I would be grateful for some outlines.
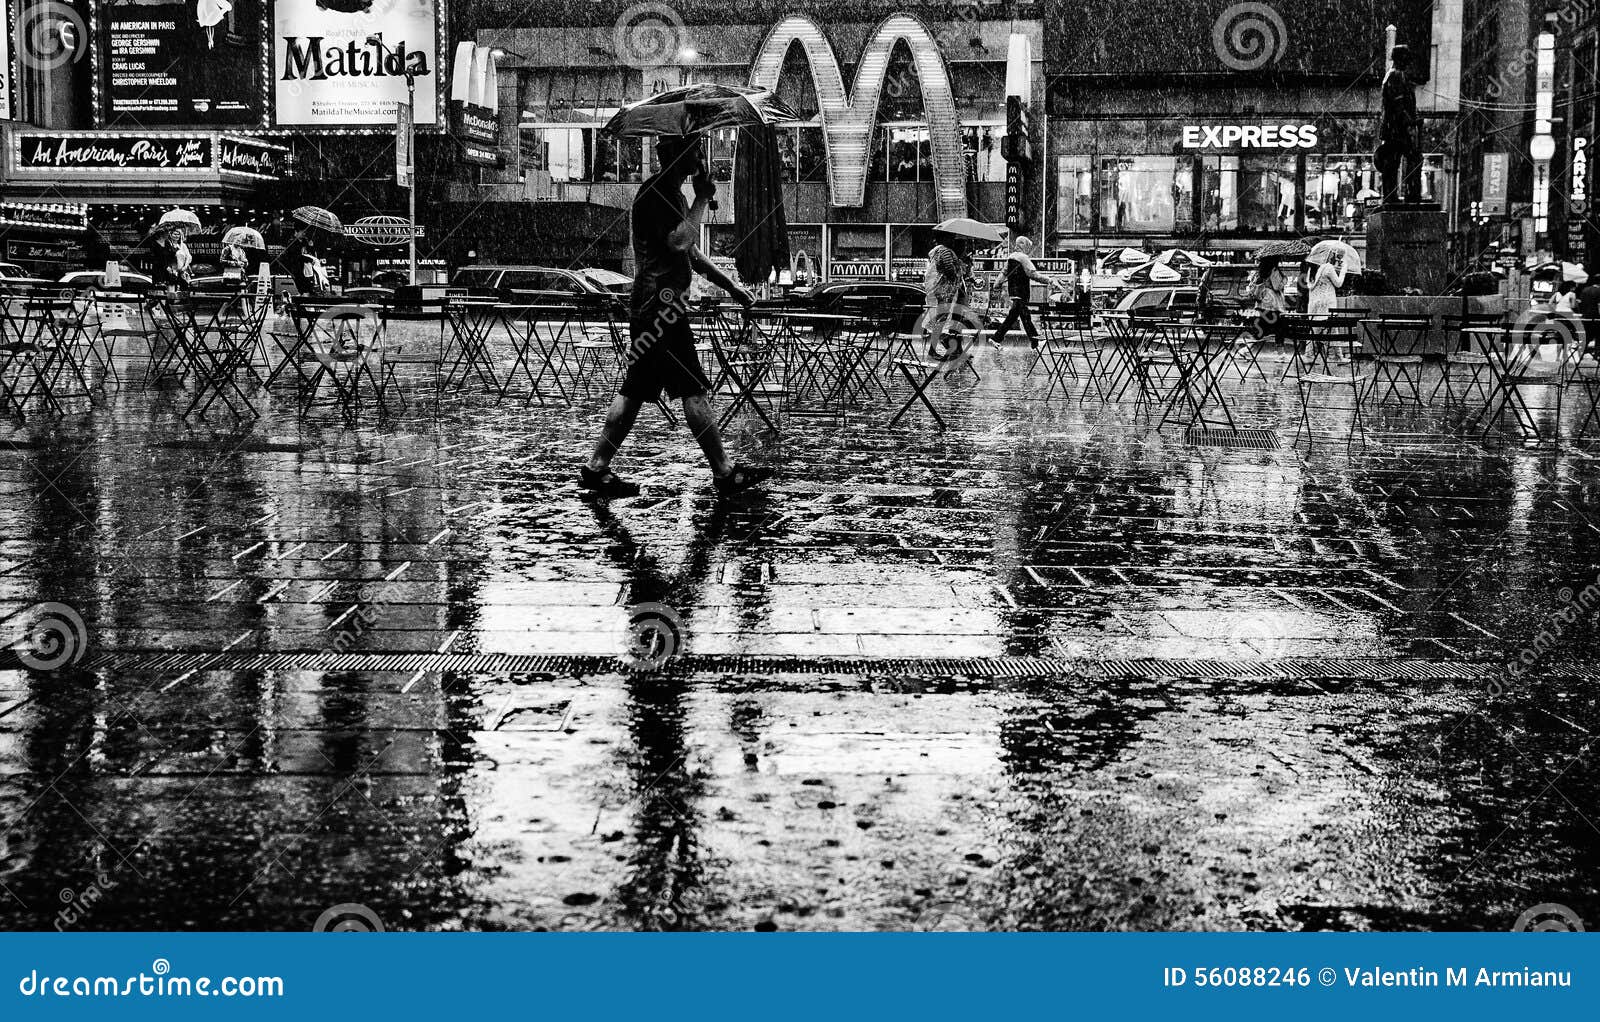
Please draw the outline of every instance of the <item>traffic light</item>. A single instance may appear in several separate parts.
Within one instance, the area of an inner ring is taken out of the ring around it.
[[[1006,100],[1006,133],[1002,143],[1002,156],[1009,162],[1032,162],[1027,107],[1018,96],[1008,96]]]

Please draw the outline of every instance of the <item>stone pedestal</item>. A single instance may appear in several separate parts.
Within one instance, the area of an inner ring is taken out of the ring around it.
[[[1425,295],[1440,295],[1447,283],[1447,217],[1443,210],[1430,204],[1425,206],[1389,206],[1369,214],[1366,227],[1367,246],[1366,257],[1368,264],[1382,272],[1390,288],[1396,291],[1407,288],[1415,288]]]

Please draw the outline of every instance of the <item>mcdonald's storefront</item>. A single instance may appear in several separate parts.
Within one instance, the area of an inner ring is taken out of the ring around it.
[[[921,9],[864,19],[854,7],[846,20],[792,13],[780,4],[740,5],[749,23],[725,24],[726,9],[679,10],[687,24],[667,27],[665,41],[642,26],[635,37],[602,11],[588,28],[554,26],[479,30],[478,43],[501,48],[502,121],[519,118],[497,185],[520,186],[528,199],[581,201],[626,208],[651,165],[651,139],[612,139],[598,130],[620,106],[666,88],[701,82],[770,87],[798,118],[778,127],[791,261],[829,278],[921,277],[935,223],[954,215],[1000,224],[1015,219],[1026,231],[1038,231],[1046,182],[1040,173],[1013,174],[1008,217],[1008,164],[1001,149],[1006,130],[1006,81],[1013,34],[1029,38],[1025,53],[1040,54],[1039,23],[1008,18],[1004,6],[967,5],[945,9],[946,20],[930,20]],[[704,249],[714,257],[732,257],[732,201],[723,201],[705,227]],[[711,162],[716,178],[730,183],[735,169],[732,132],[711,139]],[[1043,61],[1023,60],[1021,76],[1043,83]],[[505,102],[515,80],[516,104]]]

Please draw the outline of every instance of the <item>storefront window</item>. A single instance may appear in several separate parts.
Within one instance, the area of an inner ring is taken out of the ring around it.
[[[1294,157],[1268,157],[1240,156],[1240,227],[1246,231],[1270,233],[1290,232],[1294,229],[1296,192],[1295,181],[1296,161]]]
[[[963,146],[974,172],[974,180],[980,182],[1003,182],[1006,178],[1006,163],[1002,156],[1001,141],[1004,134],[1003,124],[969,124],[962,128]]]
[[[924,127],[890,127],[887,132],[888,144],[887,163],[889,180],[896,181],[932,180],[931,156],[928,129]]]
[[[1200,192],[1198,213],[1203,229],[1210,232],[1236,230],[1239,225],[1239,156],[1201,156]]]
[[[1377,196],[1376,170],[1369,156],[1348,154],[1307,155],[1306,162],[1306,228],[1309,232],[1326,231],[1355,232],[1364,229],[1365,198]]]
[[[1057,180],[1056,201],[1058,233],[1089,233],[1092,229],[1092,175],[1090,158],[1086,156],[1059,156],[1057,162]]]
[[[885,272],[885,233],[882,225],[864,225],[860,226],[838,226],[831,230],[830,276],[855,276],[882,277]]]
[[[600,135],[595,127],[550,127],[535,129],[535,138],[546,156],[552,180],[560,182],[587,182],[597,180],[617,181],[617,150],[611,139]],[[597,141],[602,148],[597,152]]]
[[[713,179],[720,182],[732,181],[733,175],[735,154],[738,132],[735,128],[718,129],[712,132],[709,146],[708,157]]]
[[[620,139],[618,143],[619,163],[619,179],[624,182],[640,182],[643,178],[643,139],[634,137]]]
[[[1189,183],[1180,179],[1180,174],[1187,176],[1191,168],[1190,160],[1164,156],[1104,157],[1100,164],[1102,226],[1107,230],[1141,232],[1169,232],[1175,229],[1179,201],[1184,201],[1190,189]]]
[[[791,226],[787,230],[792,271],[780,271],[780,282],[803,286],[816,283],[821,279],[822,230],[820,226]]]
[[[822,181],[826,179],[827,160],[825,139],[821,126],[801,126],[797,129],[798,139],[798,180],[803,181]]]
[[[1444,161],[1442,154],[1427,154],[1424,158],[1424,163],[1421,184],[1422,200],[1443,203],[1445,199]]]

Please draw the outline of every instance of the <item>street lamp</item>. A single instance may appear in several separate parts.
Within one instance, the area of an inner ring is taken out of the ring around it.
[[[415,140],[415,79],[403,52],[399,56],[407,87],[406,154],[406,180],[408,192],[408,217],[410,225],[408,243],[408,283],[414,287],[417,282],[416,216],[416,188],[415,177],[416,163]],[[366,43],[377,48],[380,61],[384,59],[385,52],[394,53],[392,49],[385,46],[382,32],[368,35]]]

